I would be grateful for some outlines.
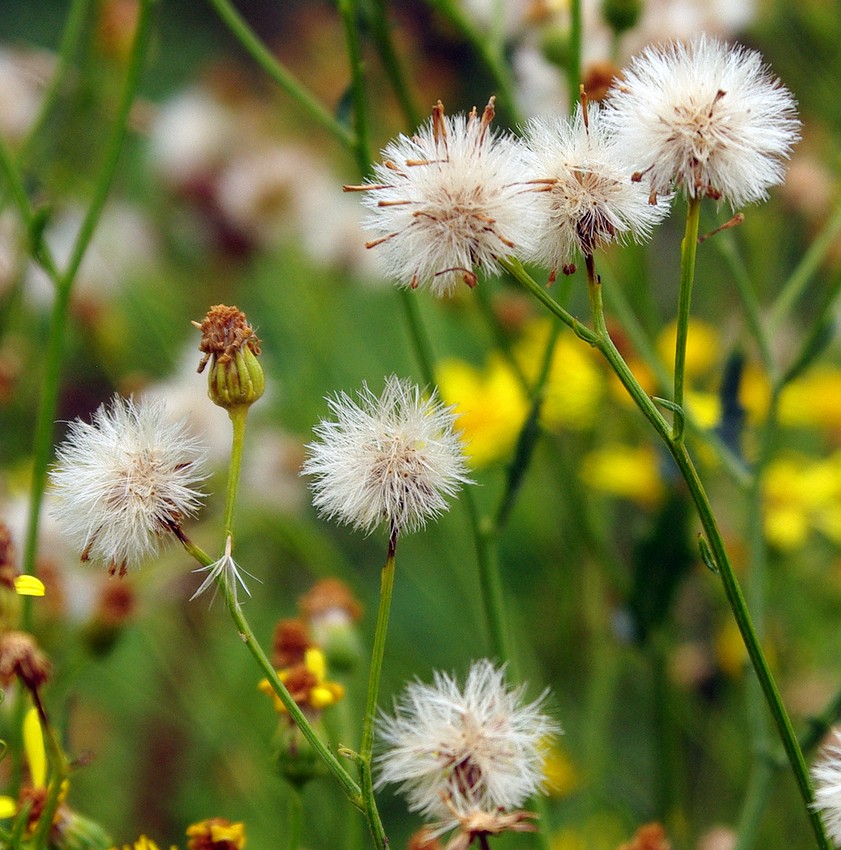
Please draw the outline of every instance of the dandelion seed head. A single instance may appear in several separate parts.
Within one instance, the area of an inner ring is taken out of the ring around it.
[[[530,243],[532,212],[523,188],[523,144],[511,134],[499,134],[489,127],[494,114],[491,100],[481,117],[474,110],[467,116],[446,117],[439,101],[431,120],[412,137],[400,135],[383,149],[383,162],[375,166],[373,181],[361,187],[347,187],[366,190],[363,202],[371,212],[363,226],[378,236],[367,245],[377,251],[385,274],[405,286],[425,286],[438,296],[450,295],[462,281],[472,287],[477,282],[479,269],[492,274],[499,271],[498,260],[521,250]]]
[[[588,255],[603,245],[631,237],[641,242],[650,236],[652,227],[668,214],[668,198],[651,205],[648,190],[630,181],[620,140],[606,123],[598,104],[590,104],[584,109],[580,104],[572,119],[561,117],[532,119],[526,127],[525,135],[529,152],[529,168],[534,180],[534,202],[540,213],[533,253],[528,258],[554,269],[570,262],[576,253]]]
[[[312,475],[313,504],[321,514],[368,532],[384,521],[397,531],[416,531],[432,518],[447,510],[447,499],[469,480],[458,434],[454,429],[456,415],[439,401],[436,394],[425,399],[416,385],[392,375],[387,378],[382,396],[376,397],[365,384],[358,396],[358,404],[343,392],[327,402],[336,420],[322,420],[314,430],[319,440],[308,445],[308,457],[302,469],[303,474]]]
[[[183,421],[174,423],[167,419],[165,407],[159,401],[135,401],[115,396],[109,406],[100,405],[89,424],[78,419],[70,423],[67,438],[57,450],[57,463],[49,473],[56,502],[52,511],[69,539],[81,550],[83,561],[103,562],[112,573],[124,574],[129,564],[135,564],[157,553],[162,535],[179,527],[182,521],[198,510],[202,494],[195,486],[205,477],[203,469],[204,449],[189,433]]]
[[[623,80],[610,92],[607,117],[623,141],[628,160],[653,195],[667,194],[677,185],[690,197],[726,198],[733,207],[765,199],[769,187],[783,182],[783,162],[797,138],[799,125],[794,98],[764,64],[759,53],[702,35],[689,42],[649,48],[632,60]]]
[[[479,812],[516,809],[543,786],[546,740],[560,730],[555,722],[542,712],[546,694],[531,703],[524,702],[522,686],[510,690],[505,683],[504,671],[485,659],[472,663],[463,688],[449,675],[436,671],[432,684],[411,682],[395,703],[393,716],[383,715],[378,720],[379,738],[385,749],[376,758],[379,769],[377,785],[398,784],[412,810],[440,821],[436,829],[440,833],[456,827],[461,819]]]
[[[823,758],[812,767],[812,773],[815,785],[815,807],[821,812],[825,826],[830,837],[837,845],[841,845],[841,731],[836,729],[824,750]]]

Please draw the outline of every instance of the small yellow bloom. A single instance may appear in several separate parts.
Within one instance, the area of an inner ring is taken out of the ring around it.
[[[45,595],[45,586],[43,582],[33,575],[24,574],[17,576],[14,580],[15,590],[18,595],[27,596],[36,596],[40,597]]]
[[[436,370],[436,379],[442,398],[449,404],[454,405],[466,452],[470,457],[472,467],[484,466],[509,455],[528,413],[528,400],[511,367],[498,356],[492,356],[483,371],[464,361],[452,359],[441,361]]]
[[[720,359],[721,343],[719,334],[713,326],[699,319],[690,319],[688,326],[685,367],[685,375],[687,379],[698,378],[709,372]],[[657,339],[657,350],[662,362],[670,368],[674,365],[677,325],[675,321],[663,328]]]
[[[241,822],[233,823],[223,818],[212,818],[190,825],[185,832],[188,838],[188,850],[242,850],[246,843],[244,826]]]
[[[816,366],[804,375],[786,386],[781,395],[779,417],[782,424],[794,427],[807,428],[823,428],[832,432],[841,432],[841,369],[835,366]]]
[[[546,751],[543,769],[545,780],[546,790],[551,796],[559,798],[567,796],[577,789],[581,783],[580,773],[568,754],[556,746],[550,746]]]
[[[635,447],[618,444],[611,444],[590,452],[583,460],[581,471],[582,480],[593,489],[614,496],[646,504],[656,502],[661,496],[663,487],[660,471],[660,461],[653,447],[646,445]]]
[[[277,671],[278,677],[287,688],[295,701],[304,709],[309,708],[315,711],[320,711],[333,705],[343,698],[345,690],[341,684],[326,680],[326,660],[323,652],[315,647],[306,650],[304,663]],[[282,713],[287,710],[267,679],[262,679],[258,684],[258,690],[272,697],[275,710]]]

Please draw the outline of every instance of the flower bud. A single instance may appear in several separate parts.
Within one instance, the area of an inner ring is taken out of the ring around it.
[[[10,631],[0,635],[0,686],[5,688],[17,677],[28,690],[35,691],[48,680],[51,666],[49,660],[38,647],[33,637],[29,633],[18,631]]]
[[[614,32],[618,36],[637,25],[642,9],[641,0],[606,0],[602,5],[602,14],[606,22]]]
[[[242,312],[235,307],[217,305],[212,307],[201,324],[192,323],[203,332],[199,350],[204,354],[197,370],[201,374],[209,360],[210,366],[208,374],[208,395],[215,404],[230,411],[237,408],[250,406],[262,396],[265,388],[265,377],[256,356],[260,354],[259,340]]]
[[[50,846],[59,850],[109,850],[113,845],[112,840],[102,827],[94,821],[77,814],[65,806],[61,806],[51,833],[53,837]]]
[[[272,755],[277,774],[294,786],[301,789],[308,781],[326,775],[326,767],[320,755],[303,735],[298,727],[289,720],[288,716],[281,716],[276,734],[272,743]],[[323,725],[320,719],[313,725],[318,730]]]

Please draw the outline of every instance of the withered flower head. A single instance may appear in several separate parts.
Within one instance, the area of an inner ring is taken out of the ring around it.
[[[14,580],[16,575],[15,564],[15,552],[13,543],[11,533],[6,524],[0,521],[0,587],[5,587],[13,591],[15,590]]]
[[[305,594],[299,598],[299,608],[303,616],[310,622],[326,619],[342,619],[346,621],[356,622],[360,619],[362,612],[362,606],[343,581],[333,578],[328,578],[318,582]]]
[[[538,828],[529,820],[537,818],[537,813],[519,810],[514,812],[476,810],[468,813],[460,814],[453,808],[453,813],[459,820],[459,829],[447,844],[445,850],[466,850],[477,838],[481,839],[491,835],[498,835],[504,832],[535,832]],[[488,846],[485,842],[479,846]]]
[[[229,410],[243,406],[248,407],[262,396],[265,388],[265,378],[257,357],[261,352],[259,340],[246,318],[245,314],[234,306],[218,305],[212,307],[201,323],[192,322],[202,333],[199,349],[203,355],[198,367],[200,374],[210,361],[208,376],[208,395],[215,404]]]
[[[10,631],[0,635],[0,687],[8,687],[15,678],[19,679],[25,687],[32,691],[36,690],[48,680],[51,666],[47,657],[41,652],[31,634],[18,631]]]
[[[296,618],[287,618],[279,621],[275,627],[273,638],[273,647],[272,664],[279,669],[287,668],[304,663],[306,650],[312,646],[306,623]]]
[[[188,840],[187,846],[188,850],[242,850],[245,845],[245,835],[243,822],[233,823],[226,819],[217,817],[208,819],[191,825],[187,828],[186,833]]]

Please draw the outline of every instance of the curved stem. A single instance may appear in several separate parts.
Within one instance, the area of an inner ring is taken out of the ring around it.
[[[235,598],[234,592],[229,583],[225,574],[221,573],[218,580],[219,590],[223,595],[240,637],[282,703],[285,709],[307,740],[317,752],[337,780],[351,803],[360,811],[364,810],[360,787],[323,742],[279,678],[276,671],[265,654]],[[201,565],[207,567],[214,563],[214,559],[196,545],[179,529],[173,529],[187,553]]]
[[[549,308],[583,338],[593,340],[592,344],[601,352],[637,406],[649,421],[669,451],[686,483],[717,566],[728,603],[738,627],[791,767],[818,845],[823,850],[830,848],[819,813],[814,809],[814,793],[805,760],[754,627],[738,580],[725,548],[722,536],[701,480],[683,441],[673,438],[672,430],[638,382],[612,341],[606,327],[602,305],[601,286],[590,261],[588,267],[588,287],[596,331],[586,335],[577,329],[579,323],[557,305]],[[516,277],[532,292],[541,292],[541,288],[532,280],[529,286],[523,278],[528,276],[523,269]]]
[[[674,391],[673,398],[674,404],[672,434],[673,440],[679,443],[684,439],[684,389],[686,350],[691,302],[691,294],[694,276],[700,217],[700,198],[690,198],[688,204],[687,216],[684,235],[681,247],[681,272],[677,319],[674,373]]]
[[[319,125],[350,150],[354,149],[356,142],[352,133],[315,99],[311,93],[297,81],[266,47],[241,16],[229,0],[208,0],[234,36],[259,67],[276,83]]]
[[[373,644],[365,711],[359,755],[359,762],[362,775],[362,791],[371,830],[378,847],[385,848],[388,844],[379,816],[374,797],[372,774],[372,765],[375,722],[393,588],[396,564],[395,559],[396,546],[398,534],[397,529],[393,528],[390,533],[387,557],[381,573],[381,585],[377,619]]]

